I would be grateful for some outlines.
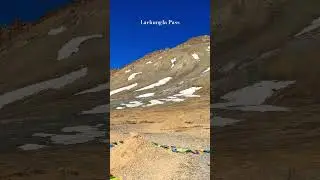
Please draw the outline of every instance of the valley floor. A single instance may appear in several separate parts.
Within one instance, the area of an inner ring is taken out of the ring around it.
[[[149,108],[132,108],[129,110],[116,110],[111,112],[111,121],[110,138],[111,142],[118,142],[123,140],[125,142],[111,149],[111,172],[114,176],[126,179],[210,179],[210,154],[206,153],[195,154],[191,153],[177,153],[164,149],[160,147],[152,146],[152,141],[161,145],[173,146],[185,148],[192,150],[210,150],[210,117],[208,100],[202,98],[185,103],[176,103],[164,106],[156,106]]]
[[[318,138],[320,134],[318,120],[320,116],[318,106],[295,108],[290,112],[254,112],[246,113],[241,111],[219,110],[213,110],[220,116],[242,120],[229,126],[217,127],[212,127],[214,147],[213,151],[215,163],[210,165],[210,156],[205,153],[199,155],[174,153],[159,147],[151,146],[151,142],[167,145],[174,145],[178,147],[187,147],[191,149],[209,149],[210,141],[208,118],[209,114],[207,106],[199,100],[187,106],[177,104],[166,107],[156,106],[152,108],[145,108],[143,112],[138,108],[132,108],[130,114],[125,110],[116,110],[111,112],[110,141],[115,142],[124,141],[124,143],[111,149],[111,173],[118,177],[128,177],[134,179],[143,179],[147,178],[160,179],[165,175],[169,179],[209,179],[210,166],[216,171],[210,173],[217,179],[234,179],[243,180],[247,179],[276,180],[290,179],[292,180],[319,179],[320,158]],[[96,133],[104,130],[105,116],[91,116],[68,118],[64,121],[55,119],[41,120],[17,121],[1,124],[1,132],[0,178],[5,180],[70,179],[84,180],[88,179],[105,179],[107,162],[107,143],[103,143],[104,137]],[[60,131],[66,127],[77,127],[79,131],[85,129],[84,136],[97,136],[92,140],[84,139],[85,143],[73,144],[74,138],[83,140],[83,136],[65,136],[63,142],[70,145],[63,144],[59,141],[55,144],[51,143],[55,136],[51,137],[51,141],[46,137],[34,137],[34,133],[40,133],[73,135],[77,133]],[[21,144],[44,144],[48,146],[39,150],[24,151],[18,148]],[[98,127],[99,131],[89,131],[85,125],[92,127]]]
[[[214,168],[216,171],[215,175],[216,179],[234,179],[243,180],[247,179],[276,180],[290,179],[294,180],[319,179],[320,159],[320,148],[319,139],[320,135],[319,126],[319,121],[320,115],[317,111],[318,107],[315,106],[296,109],[292,109],[292,112],[272,112],[258,113],[232,112],[225,110],[216,110],[217,114],[226,117],[241,119],[246,119],[230,126],[211,128],[215,135],[214,140],[217,144],[215,158],[216,162]]]
[[[173,104],[165,107],[161,106],[146,108],[142,111],[138,108],[133,108],[129,110],[116,110],[111,112],[110,141],[124,141],[123,145],[111,149],[111,173],[118,177],[125,177],[127,179],[161,179],[165,177],[173,179],[209,179],[210,173],[210,157],[209,153],[193,154],[175,153],[159,147],[153,147],[149,149],[145,148],[153,142],[165,145],[174,145],[178,147],[185,147],[194,150],[210,149],[209,105],[204,104],[202,98],[187,107],[182,103]],[[2,142],[0,146],[0,179],[9,180],[28,179],[32,180],[43,179],[75,179],[79,180],[92,179],[106,179],[106,171],[108,155],[106,149],[109,142],[105,140],[106,120],[105,115],[90,115],[75,117],[70,117],[11,119],[1,121],[1,132]],[[127,165],[140,165],[130,172],[130,167],[115,163],[116,158],[120,163],[127,159]],[[126,159],[131,152],[139,152],[145,159],[132,156]],[[139,145],[139,139],[132,138],[132,134],[140,134],[143,143]],[[151,154],[151,150],[157,152]],[[127,141],[132,143],[126,145]]]

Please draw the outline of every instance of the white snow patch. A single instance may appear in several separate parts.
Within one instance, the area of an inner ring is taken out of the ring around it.
[[[296,82],[294,81],[262,81],[259,83],[257,83],[251,86],[248,86],[238,90],[228,93],[221,98],[229,101],[229,105],[234,105],[232,106],[239,105],[261,105],[267,98],[271,97],[275,90],[283,89],[284,88]]]
[[[38,93],[44,90],[53,89],[59,89],[67,85],[72,83],[77,80],[87,75],[87,68],[83,68],[83,69],[78,70],[65,75],[58,78],[53,79],[35,84],[27,86],[23,88],[19,89],[0,95],[0,109],[4,106],[13,102],[23,99],[27,97]]]
[[[87,93],[92,93],[102,91],[108,89],[108,83],[104,83],[106,84],[101,84],[93,88],[86,90],[80,92],[74,95],[86,94]]]
[[[312,21],[311,25],[310,25],[305,28],[300,32],[295,35],[295,36],[299,36],[306,33],[316,29],[320,27],[320,17],[318,17],[318,18]]]
[[[146,62],[146,64],[151,64],[152,62],[153,61],[150,61]]]
[[[31,150],[35,150],[40,149],[48,146],[43,145],[33,144],[24,144],[26,145],[19,146],[19,148],[25,151]]]
[[[52,29],[48,32],[48,35],[57,35],[65,31],[67,29],[63,26],[60,26],[60,27]]]
[[[150,97],[154,96],[155,93],[147,93],[145,94],[141,94],[143,95],[136,96],[136,98],[141,98]]]
[[[101,105],[93,108],[93,109],[86,111],[82,111],[81,114],[100,114],[107,113],[111,110],[109,110],[109,106],[108,104],[106,105]]]
[[[202,72],[202,73],[206,73],[206,72],[210,71],[210,67],[209,67]]]
[[[143,72],[137,72],[139,73],[135,73],[131,74],[128,78],[128,82],[129,81],[135,78],[135,76],[142,73]]]
[[[171,80],[173,78],[171,77],[167,77],[163,79],[162,79],[155,83],[147,86],[143,88],[137,90],[135,91],[140,91],[155,88],[153,87],[157,87],[165,84]]]
[[[99,124],[95,126],[89,126],[85,125],[66,127],[62,128],[61,131],[65,133],[78,133],[76,134],[57,134],[37,133],[33,134],[33,136],[44,137],[50,137],[50,140],[55,144],[59,144],[68,145],[72,144],[85,143],[94,140],[95,138],[104,137],[105,135],[105,131],[99,131],[99,127],[104,124]],[[38,145],[34,146],[35,145],[30,146],[29,144],[29,149],[34,148],[31,150],[36,149]],[[45,146],[40,145],[40,146],[45,147]]]
[[[210,46],[207,46],[207,47],[206,51],[210,51]]]
[[[175,67],[174,66],[176,61],[176,58],[172,58],[174,59],[171,59],[171,65],[172,63],[171,68]]]
[[[192,56],[194,59],[199,60],[200,59],[198,55],[199,54],[193,53]]]
[[[123,103],[120,105],[128,107],[129,108],[135,107],[139,107],[139,106],[143,105],[143,103],[138,101],[132,101],[127,104]]]
[[[260,59],[266,59],[271,57],[274,56],[280,52],[280,49],[276,49],[266,52],[259,56]]]
[[[127,90],[129,90],[137,86],[139,84],[135,83],[133,84],[132,84],[128,86],[122,87],[118,89],[110,91],[110,96],[117,93]]]
[[[257,111],[261,112],[274,111],[289,111],[289,109],[284,107],[279,107],[268,105],[262,105],[267,98],[271,97],[276,90],[282,89],[296,82],[294,81],[262,81],[259,83],[257,83],[251,86],[248,86],[238,90],[229,92],[221,98],[230,102],[212,104],[210,108],[227,109],[233,110],[250,111]]]
[[[80,133],[72,135],[66,134],[58,134],[51,137],[51,141],[55,144],[62,144],[67,145],[74,144],[85,143],[91,141],[92,141],[96,138],[102,137],[105,136],[105,132],[103,131],[99,131],[98,128],[89,126],[76,126],[72,127],[66,127],[61,130],[63,132],[71,133],[72,132],[80,132]]]
[[[200,95],[194,95],[194,94],[196,91],[201,89],[203,87],[193,87],[186,89],[179,92],[179,94],[174,95],[172,95],[176,97],[177,96],[192,97],[200,97]]]
[[[164,102],[157,100],[150,100],[149,102],[151,103],[146,105],[147,107],[161,104],[164,104]]]
[[[125,73],[127,73],[131,72],[130,68],[129,70],[126,70]]]
[[[126,108],[125,107],[116,107],[117,110],[121,110]]]
[[[158,58],[161,59],[162,59],[162,55],[161,57]]]
[[[86,41],[95,38],[100,38],[104,37],[100,34],[96,34],[96,35],[83,36],[74,38],[66,43],[58,52],[58,55],[57,60],[60,60],[65,59],[69,57],[74,53],[78,52],[79,50],[79,46]]]

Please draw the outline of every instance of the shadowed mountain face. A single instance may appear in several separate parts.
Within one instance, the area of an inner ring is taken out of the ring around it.
[[[109,17],[108,1],[96,0],[81,0],[60,9],[56,12],[50,14],[37,23],[23,28],[11,28],[2,33],[0,48],[0,134],[2,142],[0,146],[1,165],[0,170],[0,179],[28,179],[32,180],[41,179],[106,179],[105,158],[107,152],[103,150],[106,135],[106,114],[81,115],[82,113],[98,106],[108,104],[108,81],[109,35],[106,23]],[[72,178],[64,172],[72,170]],[[96,88],[86,93],[80,93],[92,88]],[[86,167],[80,167],[79,164],[86,164]],[[48,148],[47,150],[42,151],[42,148]],[[11,37],[5,37],[8,33]]]
[[[209,97],[210,70],[210,62],[209,58],[210,52],[210,40],[208,36],[199,36],[191,39],[182,44],[175,47],[175,48],[158,51],[147,55],[127,66],[117,71],[111,75],[111,89],[110,93],[111,97],[111,104],[112,108],[122,109],[126,107],[137,107],[141,106],[144,107],[175,102],[182,102],[186,100],[203,96],[207,98]],[[132,100],[135,105],[129,105]]]
[[[295,98],[296,103],[302,103],[300,98],[319,99],[319,88],[316,82],[318,77],[317,60],[319,56],[318,50],[319,44],[319,21],[320,13],[319,9],[320,5],[319,1],[310,1],[306,2],[291,0],[292,1],[276,0],[266,1],[256,0],[232,1],[231,0],[223,3],[213,17],[219,20],[213,25],[213,30],[216,34],[215,39],[216,50],[214,55],[215,73],[215,77],[216,83],[213,83],[215,94],[215,99],[234,88],[239,88],[254,82],[261,80],[293,80],[297,81],[294,89],[288,95]]]
[[[320,2],[315,0],[306,1],[292,0],[231,0],[227,1],[216,1],[213,19],[214,43],[213,67],[214,79],[211,85],[212,99],[214,103],[210,106],[217,115],[213,120],[216,148],[216,178],[221,179],[318,179],[319,164],[313,162],[319,162],[319,131],[317,130],[320,126],[319,117],[320,84],[317,80],[319,76],[320,25],[319,21],[320,13]],[[298,160],[296,157],[303,157]]]
[[[7,118],[33,116],[60,116],[64,115],[77,114],[84,110],[89,109],[102,103],[106,103],[108,97],[105,92],[98,92],[92,96],[87,94],[83,95],[74,95],[81,91],[107,82],[108,54],[108,35],[105,23],[108,18],[107,2],[96,0],[81,3],[76,3],[64,8],[45,18],[39,23],[33,25],[4,43],[2,43],[0,55],[0,118]],[[106,85],[104,89],[108,89]]]

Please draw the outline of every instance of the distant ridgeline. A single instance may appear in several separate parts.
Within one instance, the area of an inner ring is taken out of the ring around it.
[[[61,3],[58,7],[56,3],[52,5],[55,6],[46,11],[46,13],[38,17],[34,17],[34,18],[33,22],[28,22],[21,20],[23,19],[23,15],[20,16],[22,17],[10,17],[13,19],[11,24],[9,23],[0,22],[0,45],[9,40],[10,40],[22,32],[27,31],[31,28],[30,27],[40,23],[46,19],[53,16],[62,11],[69,10],[72,14],[73,9],[70,10],[70,7],[75,7],[79,4],[83,4],[91,1],[93,0],[65,0],[64,6],[63,4],[61,7]]]

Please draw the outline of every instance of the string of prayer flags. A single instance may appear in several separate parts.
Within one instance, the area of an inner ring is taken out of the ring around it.
[[[198,150],[192,150],[188,148],[184,148],[173,146],[163,145],[157,144],[159,143],[152,142],[152,144],[158,147],[159,147],[170,150],[173,152],[180,153],[191,153],[195,154],[210,153],[210,150],[206,150],[202,149]],[[117,146],[120,144],[123,144],[123,141],[118,141],[120,142],[113,142],[110,144],[110,148]]]

